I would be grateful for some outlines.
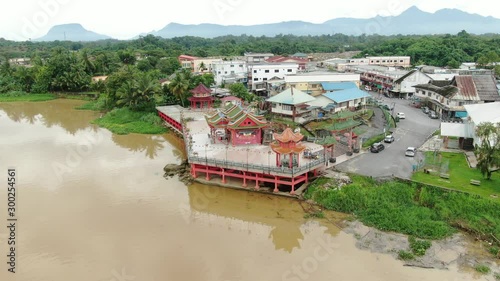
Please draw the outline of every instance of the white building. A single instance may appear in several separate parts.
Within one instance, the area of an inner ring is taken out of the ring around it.
[[[466,139],[462,143],[460,148],[464,148],[464,143],[471,147],[475,144],[481,145],[481,140],[476,135],[476,127],[482,123],[487,122],[496,123],[500,123],[500,102],[492,102],[494,103],[475,104],[463,105],[467,114],[467,118],[464,118],[464,122],[441,122],[441,135],[445,137],[445,146],[447,141],[448,137],[456,137]],[[471,140],[473,141],[466,141]]]
[[[345,61],[337,60],[333,65],[330,61],[326,61],[327,64],[332,65],[337,68],[338,71],[344,71],[347,66],[364,65],[379,66],[396,67],[400,67],[407,68],[411,66],[411,58],[408,56],[379,56],[375,57],[357,58],[346,59]]]
[[[215,81],[217,85],[225,84],[240,83],[246,83],[248,76],[248,70],[247,65],[245,61],[222,61],[213,64],[212,71]]]
[[[270,53],[253,53],[249,52],[251,53],[244,53],[244,56],[247,63],[255,63],[264,62],[268,59],[274,56],[274,54]]]
[[[267,85],[269,80],[284,79],[288,75],[292,75],[296,74],[300,66],[296,63],[267,63],[263,64],[248,64],[248,86],[249,90],[256,92],[267,91]]]
[[[418,70],[413,70],[393,82],[393,88],[390,90],[397,96],[406,98],[414,95],[417,90],[413,87],[417,85],[429,83],[432,79],[430,76]]]

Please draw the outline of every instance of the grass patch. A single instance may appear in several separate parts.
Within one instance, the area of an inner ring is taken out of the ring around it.
[[[379,134],[381,135],[377,135],[369,139],[364,142],[363,141],[362,147],[365,148],[369,147],[375,143],[383,141],[385,138],[385,134]]]
[[[478,263],[475,267],[475,270],[480,273],[485,274],[489,274],[491,270],[487,265],[479,264]]]
[[[441,157],[441,162],[448,162],[448,172],[450,178],[445,181],[439,177],[439,173],[435,174],[426,174],[422,171],[419,171],[413,174],[412,180],[428,184],[457,190],[479,195],[500,202],[500,173],[496,172],[492,174],[491,180],[485,180],[479,170],[469,168],[465,155],[461,153],[451,153],[441,152],[439,157]],[[426,152],[426,163],[432,163],[439,166],[439,160],[435,161],[432,152]],[[475,186],[470,184],[470,179],[481,180],[481,186]],[[497,195],[496,199],[491,195]]]
[[[167,130],[163,125],[162,119],[152,112],[136,112],[132,111],[127,108],[122,108],[118,109],[115,109],[107,113],[104,117],[96,119],[92,123],[108,129],[113,133],[122,135],[131,133],[146,134],[161,134],[167,132]]]
[[[410,260],[414,260],[415,258],[415,256],[411,252],[403,250],[400,250],[398,253],[398,258],[405,261]]]
[[[339,190],[321,188],[327,183],[329,179],[321,178],[310,185],[304,196],[308,199],[312,199],[325,208],[331,210],[352,214],[365,224],[383,231],[393,231],[423,239],[441,239],[450,235],[459,229],[469,232],[488,241],[493,241],[491,234],[500,237],[500,203],[495,201],[464,193],[452,192],[439,188],[427,186],[419,186],[405,182],[397,181],[378,182],[370,178],[359,176],[351,176],[353,183],[345,186]],[[416,242],[414,247],[418,253],[428,246],[427,242]]]
[[[424,256],[426,252],[431,246],[432,245],[430,241],[424,240],[419,240],[412,236],[411,235],[408,239],[410,246],[410,248],[415,256]]]
[[[496,280],[500,280],[500,273],[495,273],[494,276]]]
[[[304,216],[305,219],[312,218],[323,218],[325,217],[324,213],[320,211],[315,211],[317,212],[306,213]]]
[[[489,250],[490,253],[495,256],[498,256],[500,252],[500,248],[496,246],[492,246],[494,247],[490,247]]]
[[[4,94],[0,94],[0,102],[35,102],[53,100],[57,98],[55,95],[47,93],[45,94],[30,94],[23,92],[11,92]]]

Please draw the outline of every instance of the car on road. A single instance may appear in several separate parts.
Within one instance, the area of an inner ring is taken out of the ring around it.
[[[416,148],[414,147],[408,147],[405,152],[405,156],[412,157],[414,157],[416,153]]]
[[[397,115],[398,118],[401,119],[405,119],[405,114],[402,112],[398,112]]]
[[[422,109],[423,113],[428,114],[430,111],[428,107],[422,107]]]
[[[391,135],[389,135],[385,137],[384,140],[385,143],[391,143],[395,141],[395,138]]]
[[[383,150],[384,150],[385,146],[381,143],[375,143],[370,147],[370,151],[373,153],[377,153]]]
[[[438,114],[434,111],[432,111],[429,113],[429,117],[432,119],[437,119],[439,118]]]

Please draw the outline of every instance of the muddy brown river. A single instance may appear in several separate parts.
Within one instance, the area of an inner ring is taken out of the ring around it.
[[[27,103],[0,103],[0,257],[0,280],[45,281],[141,281],[176,280],[206,281],[261,280],[466,280],[480,278],[452,267],[448,270],[424,269],[403,266],[402,262],[386,254],[378,254],[356,248],[355,238],[339,229],[331,221],[343,219],[341,214],[328,214],[329,220],[304,219],[304,211],[298,201],[255,193],[198,185],[186,186],[175,178],[164,179],[162,168],[169,163],[180,163],[183,156],[182,143],[175,137],[168,134],[155,136],[135,135],[118,136],[90,124],[91,120],[99,117],[100,113],[74,110],[82,101],[56,100],[47,102]],[[15,273],[9,272],[8,256],[7,173],[7,168],[15,168],[17,173],[16,214],[16,252]]]

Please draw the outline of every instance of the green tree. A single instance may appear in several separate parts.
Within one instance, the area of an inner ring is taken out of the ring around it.
[[[160,59],[157,65],[158,70],[159,69],[161,73],[166,75],[170,75],[174,73],[181,68],[181,65],[177,58],[167,58],[163,59]]]
[[[146,73],[139,73],[133,80],[129,80],[124,83],[117,91],[118,98],[117,105],[122,106],[126,106],[135,111],[146,110],[150,110],[154,105],[155,95],[160,94],[160,86],[158,80],[151,77]]]
[[[178,71],[175,75],[175,76],[172,80],[169,85],[169,88],[173,95],[180,101],[182,106],[184,107],[185,105],[185,101],[187,98],[189,93],[190,85],[190,73],[187,71]]]
[[[480,140],[480,144],[475,144],[475,152],[478,162],[477,167],[481,172],[486,179],[489,180],[491,179],[492,171],[493,168],[500,168],[500,123],[494,124],[490,122],[485,122],[478,125],[476,129],[476,135]]]
[[[123,50],[118,52],[118,56],[120,60],[123,64],[130,65],[134,65],[136,61],[136,57],[134,53],[132,51],[128,50]]]
[[[250,95],[246,87],[241,83],[234,83],[229,86],[230,93],[233,95],[246,101],[250,101],[251,99],[251,93]]]

